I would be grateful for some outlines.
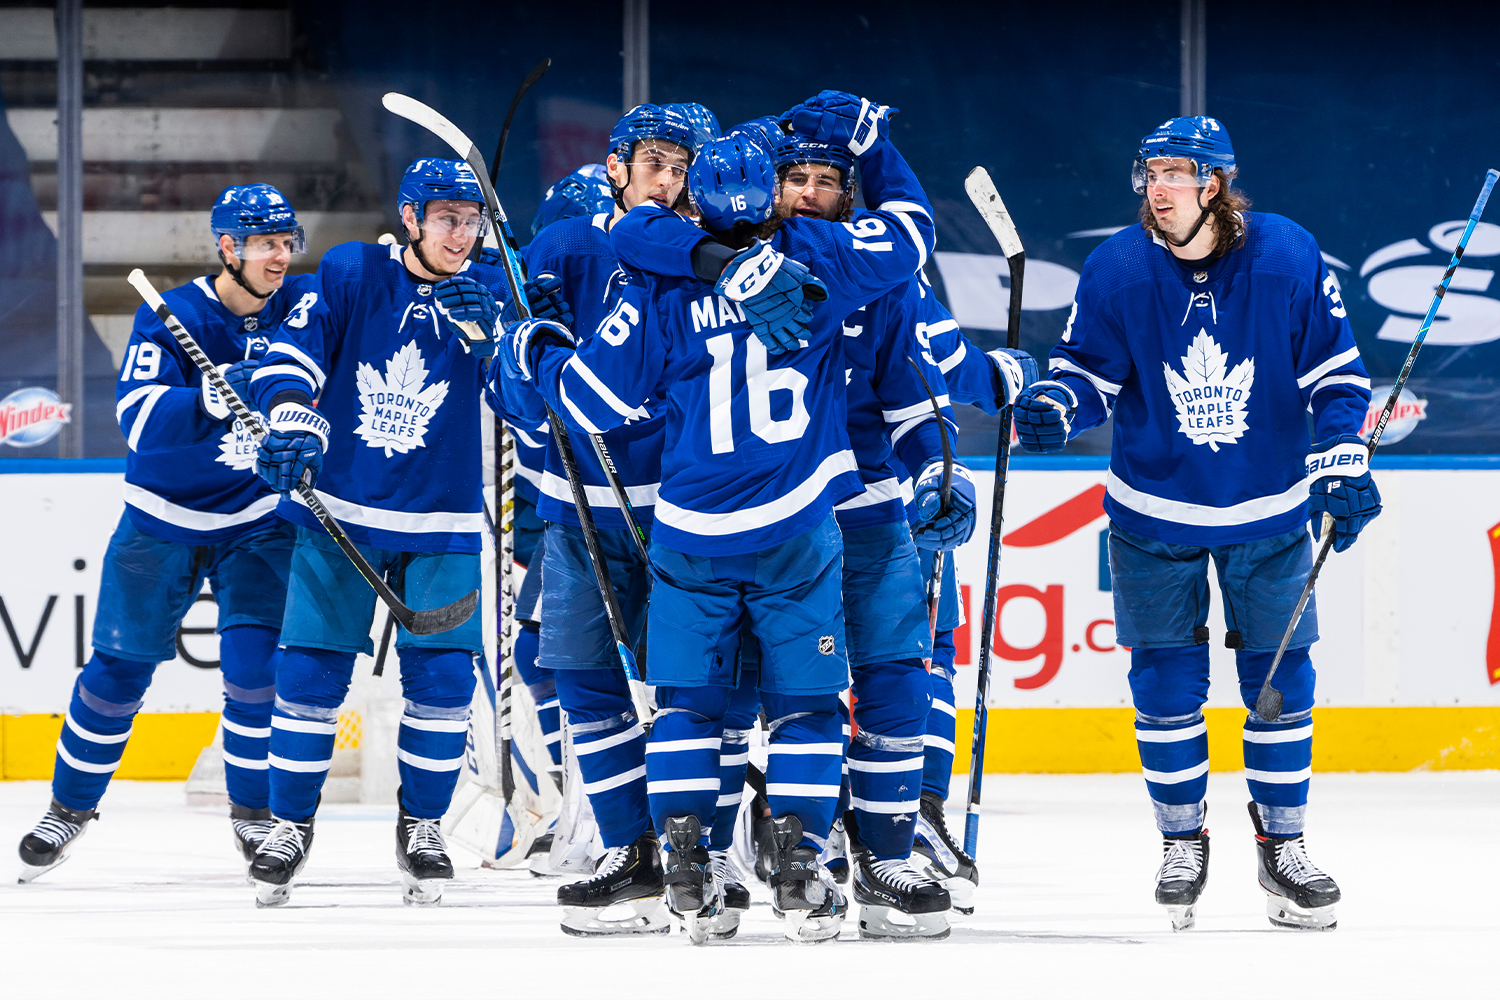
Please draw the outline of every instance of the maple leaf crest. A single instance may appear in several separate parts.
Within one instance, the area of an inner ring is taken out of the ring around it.
[[[236,471],[245,471],[254,467],[258,450],[258,444],[240,420],[235,419],[231,429],[225,432],[220,439],[219,447],[220,453],[214,460],[225,464]],[[265,417],[257,411],[256,415],[264,427]]]
[[[1246,412],[1254,376],[1254,358],[1248,358],[1227,372],[1228,360],[1221,346],[1201,328],[1182,358],[1183,374],[1178,375],[1167,362],[1163,366],[1167,388],[1177,411],[1180,430],[1196,445],[1207,444],[1215,453],[1221,444],[1235,444],[1247,429]]]
[[[383,449],[388,459],[393,452],[406,453],[425,444],[425,432],[429,421],[446,397],[450,383],[442,381],[426,386],[427,370],[421,353],[414,341],[401,348],[386,362],[384,378],[372,365],[361,363],[357,366],[356,379],[362,411],[355,432],[370,447]]]

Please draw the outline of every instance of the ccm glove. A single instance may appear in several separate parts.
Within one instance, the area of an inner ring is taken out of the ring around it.
[[[1024,450],[1045,453],[1061,451],[1066,444],[1077,405],[1076,396],[1068,386],[1058,381],[1044,380],[1036,382],[1022,390],[1013,404],[1014,424],[1019,442]]]
[[[941,512],[941,484],[944,466],[940,459],[928,464],[918,478],[914,493],[914,502],[918,521],[914,533],[914,543],[920,549],[950,551],[967,542],[973,535],[976,524],[976,505],[975,488],[968,470],[960,464],[954,463],[949,508],[946,514]]]
[[[559,347],[571,351],[576,349],[576,341],[568,328],[552,320],[528,319],[509,325],[501,338],[498,356],[504,373],[507,377],[524,382],[532,382],[542,352],[551,347]]]
[[[1333,550],[1340,553],[1352,546],[1363,528],[1382,511],[1379,491],[1369,472],[1367,446],[1356,435],[1343,435],[1316,445],[1307,457],[1307,473],[1311,480],[1309,487],[1309,515],[1314,538],[1320,541],[1324,512],[1333,517]]]
[[[524,288],[526,296],[533,318],[551,320],[570,328],[574,325],[574,317],[568,302],[563,298],[561,281],[556,275],[544,272],[526,282]]]
[[[1023,390],[1038,381],[1039,371],[1036,361],[1031,355],[1023,350],[1006,348],[990,351],[987,355],[996,367],[999,387],[996,397],[996,408],[998,409],[1015,402]]]
[[[499,322],[500,306],[486,286],[462,274],[442,280],[433,287],[439,313],[445,318],[455,334],[459,336],[467,351],[478,357],[491,357],[495,353],[500,331]]]
[[[758,241],[730,260],[714,287],[716,292],[741,304],[752,330],[765,346],[769,354],[778,355],[801,347],[806,337],[812,309],[809,304],[827,300],[826,286],[801,263],[787,258],[767,243]]]
[[[862,156],[878,143],[888,138],[890,118],[900,109],[876,104],[846,92],[823,90],[816,96],[794,107],[781,116],[780,123],[805,136],[835,145],[848,147],[856,156]]]
[[[257,472],[272,488],[286,497],[302,482],[313,488],[329,441],[330,424],[315,409],[301,403],[283,402],[273,407],[268,420],[268,434],[261,440],[257,460]]]

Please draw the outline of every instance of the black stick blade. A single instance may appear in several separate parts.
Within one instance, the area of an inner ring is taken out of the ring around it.
[[[1268,684],[1261,690],[1256,705],[1256,711],[1262,720],[1273,723],[1279,720],[1283,707],[1283,693]]]
[[[453,603],[436,609],[412,611],[410,620],[402,623],[413,635],[428,635],[450,630],[466,622],[476,609],[479,598],[479,590],[471,592]]]

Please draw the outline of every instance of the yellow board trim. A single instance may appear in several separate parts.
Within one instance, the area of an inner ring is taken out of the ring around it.
[[[1500,768],[1500,707],[1345,707],[1314,710],[1313,769],[1317,771],[1392,771]],[[1056,773],[1133,772],[1139,770],[1131,708],[1063,709],[992,709],[990,715],[984,770],[997,773]],[[213,740],[219,717],[217,713],[139,714],[116,777],[141,780],[185,780],[200,751]],[[0,715],[0,780],[44,780],[51,779],[61,715]],[[1241,731],[1245,715],[1242,709],[1207,708],[1211,770],[1234,771],[1243,769]],[[973,710],[958,710],[955,772],[968,773]]]

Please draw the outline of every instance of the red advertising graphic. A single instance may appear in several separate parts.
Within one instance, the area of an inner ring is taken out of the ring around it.
[[[1038,547],[1056,542],[1082,528],[1103,515],[1102,501],[1106,492],[1105,484],[1100,483],[1053,508],[1029,522],[1002,536],[1002,544],[1014,547]]]
[[[1489,682],[1493,685],[1500,683],[1500,523],[1488,530],[1488,534],[1495,574],[1494,601],[1486,649],[1486,665]]]

